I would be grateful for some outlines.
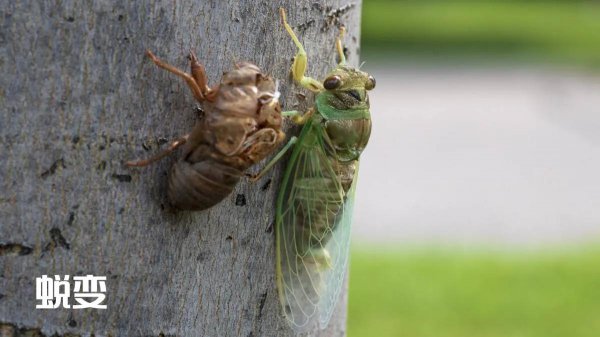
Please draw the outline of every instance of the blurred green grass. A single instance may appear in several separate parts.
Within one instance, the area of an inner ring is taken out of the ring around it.
[[[348,336],[443,337],[595,337],[600,335],[600,249],[592,248],[583,248],[572,251],[534,252],[482,252],[436,249],[418,249],[402,251],[386,251],[381,248],[355,247],[352,254],[350,274],[350,291],[348,325]]]
[[[600,2],[584,1],[504,1],[495,0],[475,1],[411,1],[365,0],[363,4],[362,35],[363,51],[370,56],[402,54],[438,57],[458,56],[462,57],[470,55],[492,57],[555,61],[588,66],[600,66]]]

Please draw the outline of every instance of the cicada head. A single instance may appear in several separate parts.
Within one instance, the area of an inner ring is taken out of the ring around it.
[[[369,104],[368,91],[373,89],[376,83],[374,77],[363,71],[342,64],[328,74],[323,83],[325,91],[321,93],[328,97],[328,103],[338,110],[369,109]]]

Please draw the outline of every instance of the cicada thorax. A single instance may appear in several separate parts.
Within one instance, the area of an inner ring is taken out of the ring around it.
[[[337,91],[326,91],[319,93],[316,99],[316,103],[317,109],[323,121],[327,136],[327,145],[331,147],[330,154],[339,161],[345,162],[358,159],[368,142],[371,132],[371,120],[370,116],[368,95],[365,89],[351,88]]]
[[[230,194],[246,169],[263,159],[273,151],[285,137],[281,130],[281,110],[278,100],[278,92],[273,79],[261,73],[258,67],[249,63],[242,63],[236,69],[224,74],[220,83],[211,100],[204,104],[206,115],[193,130],[184,148],[183,157],[172,167],[168,187],[168,197],[172,205],[180,209],[201,210],[211,207]]]
[[[371,133],[371,119],[345,119],[343,120],[326,120],[325,123],[326,138],[327,142],[325,145],[329,147],[328,151],[331,157],[337,162],[344,163],[357,160],[367,144]]]

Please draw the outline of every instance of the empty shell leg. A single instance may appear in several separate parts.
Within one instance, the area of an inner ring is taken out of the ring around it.
[[[199,102],[204,102],[205,98],[200,87],[193,76],[173,66],[164,62],[156,57],[151,51],[147,50],[146,54],[157,66],[166,70],[184,79],[191,90],[194,96]]]
[[[126,166],[131,167],[141,167],[146,166],[155,162],[169,155],[170,154],[182,145],[186,143],[188,138],[189,138],[189,134],[181,137],[171,143],[168,148],[164,150],[156,155],[150,158],[142,160],[136,161],[130,161],[125,163]]]

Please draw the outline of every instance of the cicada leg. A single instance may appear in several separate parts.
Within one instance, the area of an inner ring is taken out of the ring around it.
[[[346,58],[343,49],[342,40],[345,34],[345,27],[341,25],[339,35],[336,40],[336,47],[339,57],[340,61],[339,64],[342,65],[346,63]]]
[[[255,182],[259,180],[278,162],[285,154],[297,141],[297,137],[293,136],[295,137],[291,137],[287,144],[283,147],[259,173],[255,175],[250,174],[246,174],[246,175],[250,181]]]
[[[191,90],[194,96],[199,102],[203,102],[206,98],[205,96],[206,90],[206,78],[204,75],[204,87],[205,91],[202,90],[201,84],[197,82],[196,76],[201,77],[199,69],[193,76],[171,65],[164,62],[156,57],[151,51],[147,50],[146,54],[157,66],[166,70],[184,79]],[[192,71],[194,71],[194,62],[192,58]],[[198,65],[200,64],[196,62]],[[202,82],[202,80],[199,81]]]
[[[190,51],[190,56],[189,54],[191,71],[193,77],[198,85],[203,95],[206,99],[210,101],[210,97],[214,90],[209,87],[205,69],[203,65],[198,61],[197,57],[193,51]]]
[[[125,163],[126,166],[131,167],[141,167],[149,165],[165,157],[174,151],[178,148],[186,143],[189,137],[189,134],[187,134],[170,143],[169,147],[156,155],[150,158],[142,160],[136,161],[129,161]]]
[[[315,109],[311,107],[308,111],[301,115],[302,114],[298,111],[294,110],[290,111],[286,111],[282,112],[282,116],[291,118],[292,121],[296,124],[300,125],[305,124],[307,120],[311,118],[314,113]]]
[[[273,158],[258,174],[254,175],[250,174],[245,175],[253,182],[257,181],[263,177],[284,155],[297,141],[297,137],[293,136],[288,142]],[[290,117],[295,124],[301,125],[305,123],[314,113],[315,109],[310,109],[302,115],[301,112],[294,110],[289,111],[285,111],[281,113],[283,117]]]
[[[280,8],[280,15],[284,26],[287,31],[291,37],[298,49],[298,51],[295,56],[292,67],[292,72],[294,80],[304,87],[314,92],[319,92],[324,90],[322,84],[318,81],[310,77],[304,76],[306,72],[307,64],[307,56],[306,51],[289,24],[287,22],[285,10],[282,8]]]

